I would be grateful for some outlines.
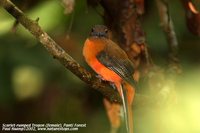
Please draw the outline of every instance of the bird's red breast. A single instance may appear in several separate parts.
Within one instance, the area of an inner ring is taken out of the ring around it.
[[[97,54],[103,50],[104,50],[105,45],[101,39],[97,38],[88,38],[85,42],[83,49],[83,54],[85,58],[86,61],[91,68],[97,73],[102,76],[105,80],[113,82],[117,83],[116,82],[120,83],[122,79],[121,78],[120,76],[119,76],[114,72],[106,67],[100,62],[99,62],[97,58],[96,59]]]

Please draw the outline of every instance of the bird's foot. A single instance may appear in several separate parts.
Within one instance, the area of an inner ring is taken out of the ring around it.
[[[116,85],[112,82],[110,82],[106,80],[100,75],[96,75],[96,76],[100,81],[104,81],[109,82],[109,83],[113,89],[117,90],[117,89]]]

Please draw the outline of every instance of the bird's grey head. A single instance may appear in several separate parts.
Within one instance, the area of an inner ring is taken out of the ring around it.
[[[91,29],[90,36],[91,37],[101,37],[99,38],[103,37],[108,38],[108,28],[106,26],[102,25],[96,25]]]

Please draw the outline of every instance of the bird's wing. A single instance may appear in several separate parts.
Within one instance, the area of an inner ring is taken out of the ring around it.
[[[97,55],[97,59],[104,65],[109,69],[113,71],[117,74],[123,79],[128,82],[131,83],[135,80],[133,80],[134,66],[132,62],[131,62],[125,52],[116,44],[110,40],[104,40],[104,42],[102,43],[106,44],[104,49],[100,52]]]

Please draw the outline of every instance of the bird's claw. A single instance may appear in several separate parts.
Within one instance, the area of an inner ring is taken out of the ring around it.
[[[96,75],[96,76],[100,81],[104,80],[102,81],[107,81],[100,75]],[[112,87],[113,89],[117,90],[117,88],[113,82],[109,82],[109,83]]]

